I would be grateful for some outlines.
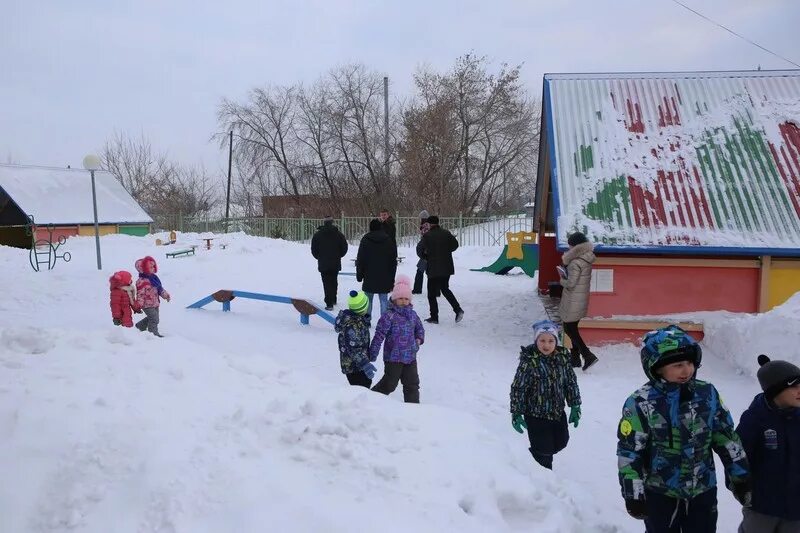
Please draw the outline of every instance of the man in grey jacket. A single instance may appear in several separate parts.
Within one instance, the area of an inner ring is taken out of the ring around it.
[[[582,367],[584,371],[596,363],[598,359],[591,351],[582,339],[578,329],[578,324],[581,319],[587,316],[591,278],[592,266],[596,258],[593,252],[593,245],[582,232],[575,232],[568,237],[569,250],[562,255],[562,262],[565,266],[561,272],[561,278],[560,282],[563,288],[559,311],[564,330],[572,342],[571,357],[573,367]],[[583,364],[580,363],[583,355]]]

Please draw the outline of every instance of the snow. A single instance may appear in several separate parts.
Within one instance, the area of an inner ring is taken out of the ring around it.
[[[0,164],[0,185],[25,214],[33,216],[36,224],[93,224],[94,220],[90,173],[84,170],[6,165]],[[122,186],[114,176],[104,171],[96,171],[95,175],[98,217],[99,224],[138,223],[146,224],[153,221]]]
[[[0,268],[4,274],[4,296],[0,301],[0,471],[0,532],[78,532],[363,531],[450,531],[635,532],[642,526],[625,514],[616,479],[616,427],[624,398],[645,381],[634,345],[597,348],[601,362],[579,377],[584,415],[566,450],[556,457],[554,473],[539,468],[529,456],[527,439],[512,430],[507,400],[520,345],[531,343],[530,325],[545,314],[535,294],[535,281],[524,275],[499,276],[467,271],[495,259],[499,247],[461,247],[456,253],[457,273],[450,284],[466,311],[465,321],[457,325],[443,300],[440,326],[429,326],[419,358],[422,405],[404,405],[400,389],[388,398],[347,384],[339,369],[336,336],[329,324],[312,317],[310,326],[301,326],[291,306],[234,299],[230,314],[213,304],[202,310],[186,310],[187,305],[219,289],[228,288],[321,299],[321,282],[307,245],[230,233],[215,240],[229,246],[202,249],[193,257],[165,260],[153,237],[105,236],[101,238],[105,271],[96,271],[93,238],[71,237],[65,245],[74,259],[50,272],[32,272],[25,251],[0,246]],[[707,342],[701,376],[717,384],[737,419],[758,389],[757,381],[736,367],[751,368],[758,352],[774,348],[777,355],[786,356],[785,346],[778,350],[778,336],[796,323],[800,300],[797,296],[783,307],[763,316],[720,315],[718,336]],[[149,253],[159,259],[159,275],[174,299],[162,305],[161,329],[165,339],[111,325],[106,281],[114,270],[131,269],[135,259]],[[734,531],[740,514],[731,494],[721,489],[719,531]],[[199,234],[179,234],[177,246],[199,243]],[[341,277],[338,298],[343,302],[353,279]],[[417,296],[414,307],[427,317],[427,301]],[[412,276],[414,265],[403,263],[399,272]],[[352,246],[344,264],[357,252]]]

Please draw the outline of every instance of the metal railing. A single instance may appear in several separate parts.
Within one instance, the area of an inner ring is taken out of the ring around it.
[[[243,232],[249,235],[274,238],[307,243],[324,220],[320,218],[284,218],[260,217],[232,218],[228,220],[168,215],[154,217],[153,231],[163,231],[176,230],[182,232],[208,233]],[[507,232],[532,231],[533,219],[524,215],[499,215],[487,217],[440,217],[440,225],[449,230],[457,237],[461,246],[488,246],[505,245]],[[364,234],[368,232],[369,222],[375,217],[341,217],[334,219],[334,223],[344,234],[349,241],[358,242]],[[419,217],[397,217],[395,221],[397,228],[397,238],[399,246],[414,246],[419,238]]]

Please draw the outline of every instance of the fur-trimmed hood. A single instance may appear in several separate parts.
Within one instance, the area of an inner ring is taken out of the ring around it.
[[[568,265],[574,259],[580,258],[591,264],[597,259],[593,252],[594,244],[590,242],[584,242],[573,247],[565,252],[562,257],[562,261],[564,265]]]

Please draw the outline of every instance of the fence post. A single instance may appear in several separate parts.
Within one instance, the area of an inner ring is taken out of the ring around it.
[[[265,213],[263,216],[263,234],[261,234],[265,237],[268,237],[267,230],[268,225],[267,222],[267,216]]]
[[[209,223],[207,215],[205,218],[205,232],[208,232],[209,230]]]
[[[341,232],[345,235],[345,239],[348,239],[347,234],[345,226],[345,222],[344,211],[340,211],[340,228]]]
[[[184,232],[182,211],[181,213],[179,210],[178,217],[178,224],[179,230],[180,232]]]
[[[304,214],[301,214],[300,221],[300,231],[299,235],[300,239],[299,239],[302,243],[305,239],[305,219]]]

